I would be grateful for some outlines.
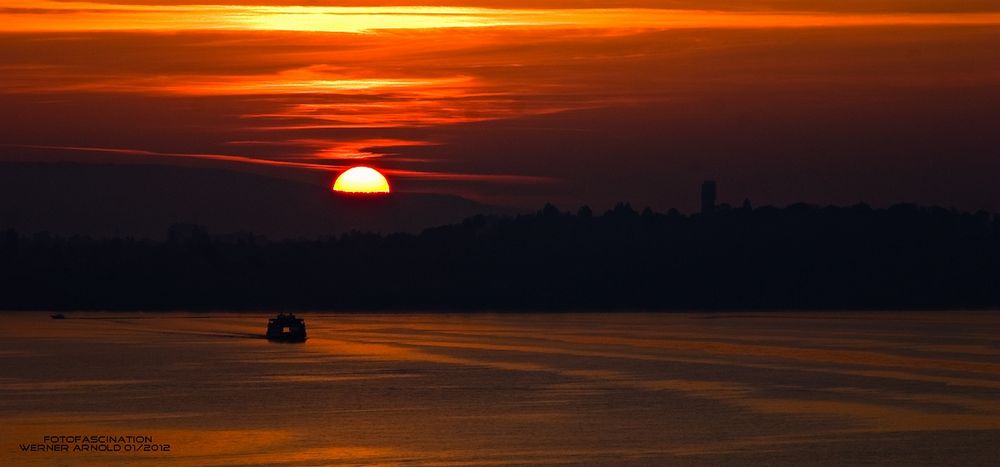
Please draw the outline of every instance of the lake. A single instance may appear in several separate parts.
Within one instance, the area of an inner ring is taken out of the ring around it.
[[[0,314],[6,336],[0,344],[0,465],[89,465],[167,463],[181,465],[295,465],[416,463],[434,465],[548,464],[709,465],[1000,465],[1000,314],[983,312],[900,312],[532,314],[303,314],[310,333],[306,344],[274,344],[262,338],[268,315],[225,313],[66,313],[67,320],[51,320],[47,313],[13,312]]]

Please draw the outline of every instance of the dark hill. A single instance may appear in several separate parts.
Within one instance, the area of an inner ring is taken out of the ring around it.
[[[383,199],[358,199],[334,194],[325,186],[217,169],[199,169],[151,165],[101,165],[66,163],[10,163],[0,163],[0,228],[12,228],[26,233],[46,231],[56,235],[121,236],[162,239],[173,223],[203,224],[212,233],[251,232],[274,239],[323,236],[355,229],[388,232],[414,232],[428,226],[454,222],[474,214],[502,212],[501,208],[483,205],[457,196],[415,193],[395,193]]]

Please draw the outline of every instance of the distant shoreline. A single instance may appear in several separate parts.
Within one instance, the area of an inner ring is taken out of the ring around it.
[[[182,224],[171,229],[168,241],[22,235],[14,230],[0,231],[0,309],[71,310],[316,310],[460,312],[486,311],[620,311],[899,310],[1000,309],[1000,215],[902,204],[879,210],[863,205],[840,207],[797,204],[785,208],[719,207],[705,214],[638,212],[624,202],[600,216],[583,207],[575,215],[549,205],[535,214],[512,217],[479,215],[414,234],[378,234],[358,232],[310,240],[268,241],[249,234],[214,236],[198,225]]]

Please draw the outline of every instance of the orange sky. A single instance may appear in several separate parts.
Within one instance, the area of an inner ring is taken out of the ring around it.
[[[919,198],[936,186],[965,185],[939,201],[967,204],[993,196],[981,170],[993,168],[998,142],[987,131],[1000,80],[1000,4],[992,1],[881,0],[824,2],[799,0],[718,1],[437,1],[429,8],[426,1],[132,0],[92,1],[6,0],[0,10],[0,105],[5,121],[0,133],[0,155],[7,159],[146,160],[171,163],[201,159],[208,163],[302,171],[300,178],[335,171],[361,160],[385,170],[407,190],[452,192],[492,201],[530,204],[545,199],[599,204],[627,198],[661,208],[688,203],[680,197],[700,178],[714,177],[771,202],[806,200],[837,202],[887,198]],[[899,194],[878,190],[885,176],[898,177]],[[943,163],[961,179],[933,180]],[[850,179],[857,192],[839,189]]]

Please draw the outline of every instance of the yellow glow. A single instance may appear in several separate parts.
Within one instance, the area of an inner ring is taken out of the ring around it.
[[[333,32],[362,34],[390,30],[415,30],[453,28],[550,28],[624,30],[653,30],[687,28],[758,28],[875,26],[879,25],[1000,24],[1000,14],[993,12],[969,13],[846,13],[756,12],[630,8],[528,9],[466,7],[387,6],[381,7],[214,5],[112,5],[96,2],[74,2],[43,0],[6,0],[0,12],[0,31],[67,31],[240,30]]]
[[[358,166],[349,169],[340,175],[336,180],[333,187],[334,191],[350,193],[390,193],[390,188],[388,182],[384,176],[376,170],[368,167]]]

